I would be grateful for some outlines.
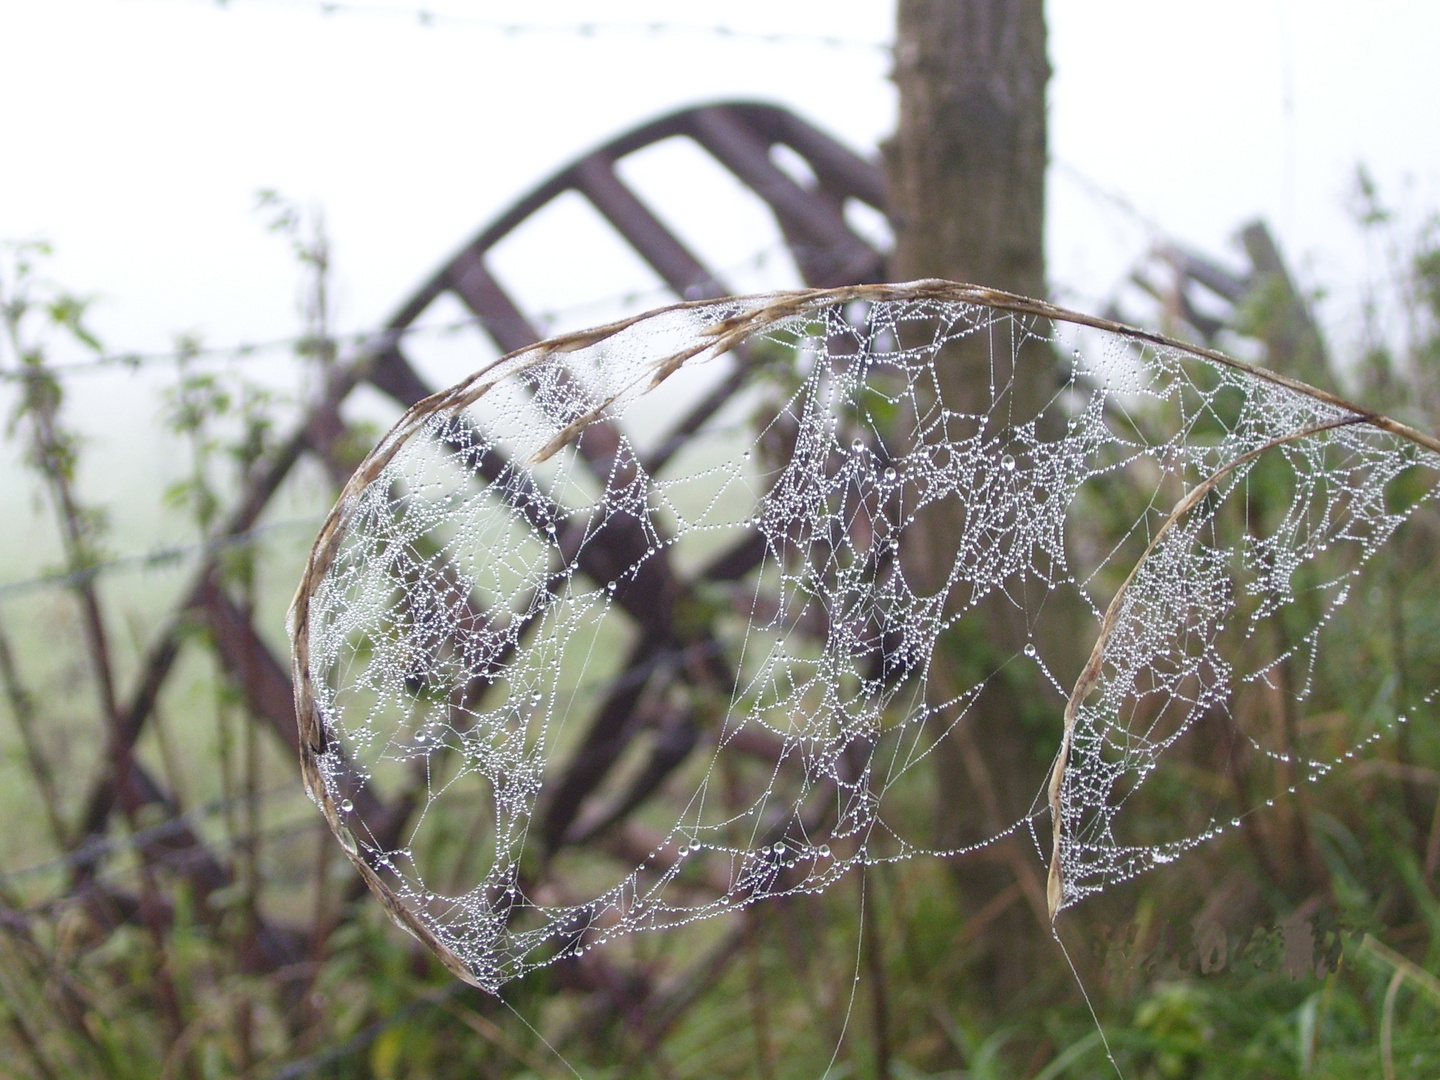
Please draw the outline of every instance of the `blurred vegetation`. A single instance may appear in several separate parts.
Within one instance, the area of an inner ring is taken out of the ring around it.
[[[106,506],[76,484],[85,435],[71,427],[52,349],[102,352],[85,325],[86,302],[43,279],[43,247],[10,247],[1,280],[10,438],[19,447],[61,538],[53,590],[0,601],[0,808],[13,839],[0,881],[0,1072],[19,1077],[657,1077],[895,1077],[1155,1078],[1436,1076],[1440,1065],[1440,724],[1416,688],[1440,684],[1440,513],[1422,508],[1366,572],[1367,612],[1332,629],[1349,662],[1324,666],[1294,732],[1315,755],[1344,746],[1378,714],[1414,716],[1365,756],[1169,867],[1123,885],[1063,916],[1054,962],[1013,1000],[996,1001],[969,966],[998,908],[969,911],[948,868],[936,860],[906,861],[853,875],[827,894],[770,902],[733,917],[739,936],[724,939],[713,923],[624,945],[637,971],[664,972],[729,941],[722,963],[655,1005],[556,965],[507,986],[503,1002],[462,985],[383,918],[300,793],[294,763],[256,714],[204,621],[182,627],[191,675],[167,698],[134,753],[169,790],[163,806],[118,794],[123,812],[103,834],[87,835],[85,795],[110,762],[106,733],[126,721],[118,690],[140,663],[114,644],[126,616],[100,571],[108,558]],[[1220,332],[1230,341],[1430,431],[1440,424],[1440,218],[1405,230],[1363,174],[1357,185],[1357,222],[1386,257],[1387,271],[1367,295],[1362,353],[1352,361],[1329,356],[1289,278],[1257,271]],[[182,479],[154,497],[189,514],[200,536],[210,536],[239,479],[264,463],[295,403],[269,388],[195,364],[196,345],[184,342],[158,412],[189,459]],[[330,255],[319,223],[268,192],[262,204],[306,271],[298,360],[318,383],[335,363],[325,290]],[[258,534],[219,550],[214,573],[243,610],[278,610],[299,564]],[[1186,816],[1209,781],[1265,794],[1277,776],[1227,773],[1226,761],[1197,759],[1190,774],[1150,792],[1147,812]],[[1085,510],[1095,543],[1110,543],[1142,512],[1119,479]],[[202,840],[219,865],[202,868],[178,841],[182,827]],[[1250,512],[1267,513],[1266,476],[1256,473]],[[1191,332],[1166,308],[1167,331]]]

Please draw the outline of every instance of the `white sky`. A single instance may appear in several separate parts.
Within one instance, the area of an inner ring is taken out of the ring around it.
[[[742,97],[780,102],[867,155],[893,125],[895,99],[883,50],[691,33],[506,33],[442,19],[427,27],[404,11],[333,12],[292,0],[0,0],[0,94],[7,128],[0,156],[0,238],[47,237],[58,247],[50,272],[74,290],[99,296],[94,322],[112,351],[166,349],[176,331],[198,331],[212,344],[279,338],[295,332],[295,271],[286,248],[253,211],[254,192],[266,186],[324,208],[333,240],[342,329],[372,329],[472,231],[569,159],[648,118],[700,101]],[[1229,256],[1236,227],[1258,215],[1268,218],[1305,281],[1337,290],[1321,313],[1341,337],[1366,260],[1342,207],[1357,162],[1367,162],[1388,196],[1418,214],[1440,206],[1440,127],[1435,124],[1440,5],[1432,0],[1208,0],[1203,5],[1134,0],[1050,0],[1051,144],[1055,161],[1048,226],[1053,294],[1073,306],[1097,309],[1151,238],[1142,224],[1089,190],[1113,192],[1170,235],[1206,252]],[[891,0],[733,0],[711,6],[664,0],[556,1],[524,7],[481,0],[431,0],[430,9],[478,19],[731,26],[738,31],[838,36],[853,42],[886,43],[894,17]],[[572,232],[561,217],[510,258],[534,305],[563,305],[614,293],[617,277],[591,268],[584,234]],[[715,207],[712,187],[683,180],[664,189],[667,213],[698,216],[700,233],[736,254],[760,248],[747,220]],[[132,399],[115,387],[88,391],[90,409]],[[153,425],[153,407],[131,419]],[[99,439],[122,440],[123,424]]]
[[[0,237],[47,236],[59,247],[54,273],[74,288],[104,297],[96,318],[112,348],[162,348],[180,330],[198,330],[214,343],[282,335],[293,330],[293,273],[284,248],[252,212],[253,192],[266,186],[323,206],[335,241],[344,325],[372,327],[466,235],[568,158],[642,120],[698,100],[739,97],[779,101],[868,154],[893,123],[894,97],[883,53],[799,43],[756,43],[697,34],[506,34],[442,19],[427,27],[395,10],[322,14],[315,4],[235,0],[224,6],[199,0],[0,0],[0,89],[9,128],[0,173]],[[1213,0],[1201,6],[1134,0],[1051,0],[1052,152],[1059,163],[1050,198],[1051,273],[1057,293],[1078,304],[1103,298],[1146,240],[1127,217],[1081,189],[1070,169],[1126,199],[1166,232],[1218,254],[1241,221],[1266,215],[1296,262],[1313,262],[1311,277],[1341,288],[1364,272],[1341,205],[1356,162],[1367,162],[1392,198],[1422,209],[1440,205],[1440,131],[1432,121],[1440,87],[1432,48],[1440,38],[1440,3],[1381,0],[1364,5],[1315,0]],[[551,23],[664,21],[885,42],[894,6],[885,0],[730,0],[721,6],[616,0],[607,4],[548,2],[533,19]],[[524,17],[514,4],[452,0],[431,10],[508,21]]]

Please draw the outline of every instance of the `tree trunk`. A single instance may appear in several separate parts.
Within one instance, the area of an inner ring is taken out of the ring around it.
[[[1047,60],[1042,0],[899,0],[894,77],[900,92],[898,131],[885,148],[889,212],[897,238],[889,276],[898,281],[936,276],[1041,298],[1045,296],[1043,241]],[[937,843],[943,848],[960,848],[994,835],[1028,811],[1059,739],[1063,702],[1033,665],[1014,660],[1037,632],[1030,616],[997,590],[959,626],[940,638],[928,690],[936,725],[949,731],[938,749]],[[1027,986],[1045,946],[1043,868],[1023,831],[987,851],[992,857],[956,860],[964,907],[976,913],[1006,890],[1013,901],[977,938],[983,943],[975,970],[996,1004]],[[1004,343],[992,351],[987,335],[973,335],[947,345],[937,360],[939,402],[927,402],[968,418],[955,422],[974,431],[983,416],[1003,442],[1007,424],[1023,423],[1039,414],[1056,390],[1054,355],[1032,344],[1014,354]],[[913,543],[902,555],[908,576],[927,592],[944,588],[968,508],[961,497],[934,504],[918,519]],[[1047,658],[1075,652],[1076,625],[1061,602],[1046,610]],[[962,712],[939,706],[980,681],[987,689]],[[1080,664],[1061,661],[1056,676],[1073,680]],[[970,599],[967,595],[949,597],[951,611]],[[949,437],[968,434],[947,423]]]
[[[899,0],[894,77],[901,95],[897,133],[887,147],[889,209],[897,240],[890,273],[898,279],[942,277],[1039,297],[1045,294],[1043,234],[1046,139],[1045,89],[1050,73],[1041,0]]]

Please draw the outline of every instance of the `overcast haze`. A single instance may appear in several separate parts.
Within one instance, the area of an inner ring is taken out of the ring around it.
[[[284,244],[266,233],[254,209],[255,190],[269,187],[324,210],[333,239],[341,329],[373,328],[472,231],[567,160],[640,122],[688,104],[734,97],[781,103],[869,156],[892,127],[896,103],[885,50],[895,17],[892,2],[735,0],[712,6],[652,1],[544,4],[543,20],[558,30],[515,33],[440,17],[427,26],[401,4],[366,13],[363,3],[325,15],[318,4],[234,0],[225,6],[198,0],[0,0],[0,94],[7,120],[0,181],[0,238],[48,237],[58,248],[51,273],[76,291],[100,296],[93,320],[112,351],[166,349],[177,331],[197,331],[214,344],[282,337],[295,331],[295,271]],[[1236,227],[1257,216],[1269,219],[1306,284],[1333,287],[1322,314],[1335,337],[1347,334],[1356,285],[1369,271],[1343,205],[1357,162],[1366,162],[1388,195],[1416,216],[1440,205],[1440,141],[1434,122],[1440,3],[1348,3],[1289,0],[1212,0],[1202,5],[1133,0],[1055,0],[1049,4],[1053,173],[1048,224],[1052,294],[1069,305],[1097,310],[1152,238],[1151,227],[1209,254],[1232,255]],[[561,218],[500,257],[535,307],[570,305],[613,294],[620,276],[589,269],[588,236]],[[749,224],[712,207],[710,187],[669,180],[664,163],[651,170],[672,219],[691,211],[721,249],[715,264],[764,246]],[[527,17],[518,5],[452,1],[426,5],[439,15],[511,21]],[[140,405],[144,396],[117,372],[104,389],[79,392],[78,407]],[[669,30],[640,32],[608,24],[670,24]],[[740,33],[727,36],[692,29],[720,22]],[[753,40],[746,33],[800,35],[775,42]],[[123,439],[120,422],[97,440]],[[126,422],[154,420],[151,407]]]
[[[335,242],[345,324],[370,327],[468,233],[566,159],[644,119],[689,103],[732,96],[780,101],[868,154],[893,123],[894,95],[883,51],[790,41],[774,44],[680,31],[504,34],[482,26],[344,9],[326,17],[315,4],[170,0],[12,0],[0,6],[0,92],[7,103],[6,167],[0,171],[0,237],[45,235],[58,245],[57,273],[76,288],[105,295],[97,318],[115,348],[157,348],[176,330],[199,329],[215,342],[285,333],[292,327],[293,282],[283,247],[265,234],[251,209],[256,188],[270,187],[325,207]],[[1314,259],[1315,273],[1342,286],[1357,248],[1340,207],[1356,162],[1367,162],[1390,194],[1422,208],[1440,203],[1440,142],[1432,122],[1437,86],[1432,48],[1440,38],[1440,5],[1429,2],[1353,4],[1251,0],[1182,5],[1124,0],[1057,0],[1049,4],[1052,120],[1051,271],[1058,295],[1102,296],[1140,243],[1122,218],[1075,183],[1074,174],[1125,198],[1164,230],[1202,249],[1221,252],[1239,222],[1260,214],[1271,219],[1293,259]],[[723,23],[738,30],[838,36],[850,42],[887,42],[894,5],[882,2],[729,2],[720,7],[634,2],[544,5],[545,23]],[[504,20],[520,17],[516,6],[452,0],[432,11]]]

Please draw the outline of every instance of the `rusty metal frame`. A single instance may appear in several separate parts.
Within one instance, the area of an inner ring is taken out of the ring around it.
[[[767,204],[807,285],[825,287],[883,281],[885,255],[847,224],[843,204],[852,198],[884,213],[883,181],[879,168],[781,107],[754,103],[723,103],[682,110],[636,128],[576,160],[517,201],[473,238],[399,308],[379,337],[331,371],[293,434],[253,470],[216,537],[247,533],[303,456],[316,455],[339,486],[349,470],[336,451],[346,433],[340,407],[355,387],[368,382],[406,408],[433,392],[403,353],[403,335],[442,294],[457,296],[502,353],[532,344],[542,336],[486,265],[486,254],[524,222],[567,191],[580,194],[656,272],[678,299],[725,296],[726,286],[617,175],[616,165],[628,155],[670,138],[685,138],[696,144]],[[251,714],[290,749],[298,747],[293,690],[286,670],[224,586],[216,554],[205,556],[175,610],[151,644],[109,738],[107,764],[91,786],[74,840],[74,889],[101,899],[113,891],[98,882],[99,843],[117,807],[156,806],[174,816],[174,801],[132,754],[183,646],[185,627],[199,623],[208,629],[222,663],[237,682]],[[547,827],[552,845],[594,841],[605,828],[572,829],[579,804],[615,761],[615,737],[625,730],[634,695],[622,674],[599,710],[580,760],[569,771],[571,807]],[[150,857],[189,880],[199,900],[233,881],[233,871],[193,831],[180,825]],[[602,992],[606,1010],[633,1008],[656,991],[643,976],[607,971],[596,957],[566,974],[567,983]],[[680,642],[652,620],[626,671],[643,673],[680,647],[708,659],[699,666],[716,679],[728,678],[705,642]],[[745,381],[743,358],[729,378],[677,422],[646,464],[657,468]],[[256,970],[274,970],[293,963],[312,935],[287,927],[261,926],[261,947],[249,961]],[[385,803],[362,783],[351,798],[389,840],[401,834],[416,800],[412,791]],[[627,808],[646,797],[694,744],[693,733],[676,730],[668,755],[647,771],[647,788],[628,795]],[[799,183],[771,159],[776,145],[787,146],[810,166],[815,184]],[[760,553],[740,549],[717,562],[709,576],[729,580],[743,573]],[[598,425],[584,436],[586,456],[602,457],[616,436]],[[619,855],[645,839],[612,835],[609,844]],[[674,1016],[677,1002],[661,1000],[658,1015]],[[656,582],[654,587],[673,593],[674,582]],[[775,749],[757,745],[750,750],[763,756]],[[106,902],[112,913],[125,905]]]

